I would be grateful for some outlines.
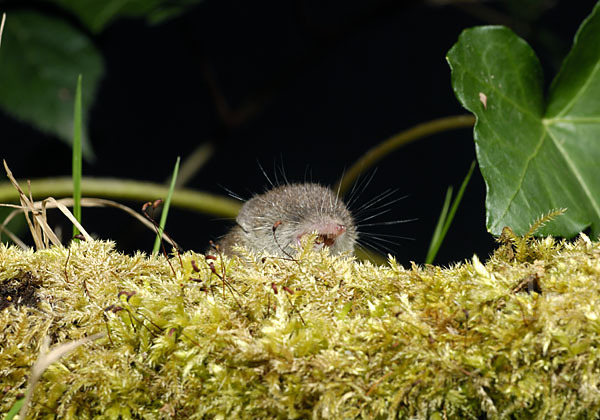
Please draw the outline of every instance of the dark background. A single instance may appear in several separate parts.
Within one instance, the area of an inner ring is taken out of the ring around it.
[[[169,177],[178,154],[184,159],[199,145],[210,141],[216,148],[214,156],[186,186],[227,195],[226,188],[246,198],[269,185],[258,164],[272,177],[283,169],[289,181],[313,180],[330,185],[369,148],[404,129],[435,118],[464,113],[451,89],[449,68],[444,57],[463,29],[482,24],[506,24],[531,44],[543,64],[548,85],[569,48],[578,25],[591,11],[595,1],[448,2],[438,1],[243,1],[207,0],[177,18],[152,27],[140,19],[120,19],[97,35],[89,35],[105,57],[106,71],[89,118],[90,136],[97,158],[94,163],[84,163],[84,175],[118,177],[163,182]],[[370,232],[390,233],[414,239],[397,239],[395,244],[381,243],[403,263],[423,261],[448,185],[458,188],[475,156],[471,129],[463,129],[433,136],[409,145],[381,161],[371,182],[359,198],[358,206],[390,188],[397,190],[394,197],[408,197],[392,205],[391,212],[378,218],[379,222],[415,218],[419,220],[391,228],[369,228]],[[18,178],[70,175],[71,153],[67,145],[1,113],[2,155]],[[477,169],[436,262],[444,264],[478,255],[484,259],[495,245],[485,228],[485,185]],[[114,209],[83,210],[84,226],[102,238],[116,240],[119,248],[128,252],[151,249],[154,236]],[[185,249],[204,250],[209,240],[219,237],[231,223],[212,216],[172,209],[166,229]],[[55,15],[63,12],[37,3],[12,2],[9,8],[32,7]],[[140,203],[127,203],[139,209]]]

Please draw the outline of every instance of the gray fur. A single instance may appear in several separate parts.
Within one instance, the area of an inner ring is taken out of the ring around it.
[[[281,256],[295,253],[293,246],[297,246],[299,236],[316,231],[320,234],[319,227],[343,226],[343,233],[337,235],[330,245],[330,252],[336,254],[347,252],[352,253],[357,237],[356,229],[352,215],[343,202],[329,188],[313,183],[281,185],[262,194],[255,196],[244,204],[236,219],[237,225],[218,242],[226,254],[233,254],[233,245],[243,246],[252,251]],[[277,229],[272,230],[277,223]]]

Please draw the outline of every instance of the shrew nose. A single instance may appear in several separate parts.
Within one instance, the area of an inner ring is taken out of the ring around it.
[[[337,223],[326,223],[319,226],[315,226],[315,228],[312,232],[317,232],[318,235],[315,241],[317,246],[322,246],[322,245],[330,247],[334,245],[336,241],[346,230],[345,225]],[[309,234],[310,232],[304,232],[297,237],[299,241],[305,234]]]

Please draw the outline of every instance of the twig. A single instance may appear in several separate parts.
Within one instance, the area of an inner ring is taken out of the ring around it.
[[[446,117],[433,120],[417,125],[394,136],[382,142],[368,151],[356,162],[351,166],[342,179],[340,179],[332,189],[339,192],[343,195],[354,183],[361,173],[365,172],[376,163],[389,154],[398,148],[421,138],[440,132],[461,128],[473,126],[475,122],[475,118],[471,115],[458,115],[456,116]]]

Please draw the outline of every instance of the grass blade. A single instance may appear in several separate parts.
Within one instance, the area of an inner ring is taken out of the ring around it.
[[[473,161],[467,174],[463,181],[459,190],[453,201],[449,211],[448,210],[448,206],[452,193],[452,188],[449,187],[443,208],[431,241],[425,262],[430,265],[434,260],[452,222],[463,196],[465,190],[470,180],[477,161]]]
[[[4,420],[12,420],[19,412],[25,401],[24,397],[15,401],[15,402],[10,409],[7,414]]]
[[[82,75],[79,74],[77,82],[74,110],[74,123],[73,144],[72,167],[73,189],[73,200],[74,198],[73,214],[78,222],[81,224],[81,189],[82,167]],[[73,224],[73,236],[80,234],[78,227]]]
[[[442,233],[442,241],[445,236],[451,224],[455,214],[462,199],[465,190],[471,178],[476,165],[476,161],[474,159],[469,170],[463,181],[455,199],[454,200],[451,208]]]
[[[160,248],[160,245],[165,226],[172,195],[175,188],[180,162],[180,158],[178,155],[176,162],[173,172],[169,189],[167,196],[164,202],[159,225],[159,230],[158,230],[153,249],[153,254],[157,254]]]
[[[426,258],[425,263],[430,264],[432,263],[438,251],[442,241],[440,238],[446,221],[448,212],[450,205],[453,190],[452,186],[449,186],[446,195],[442,209],[432,237]]]

